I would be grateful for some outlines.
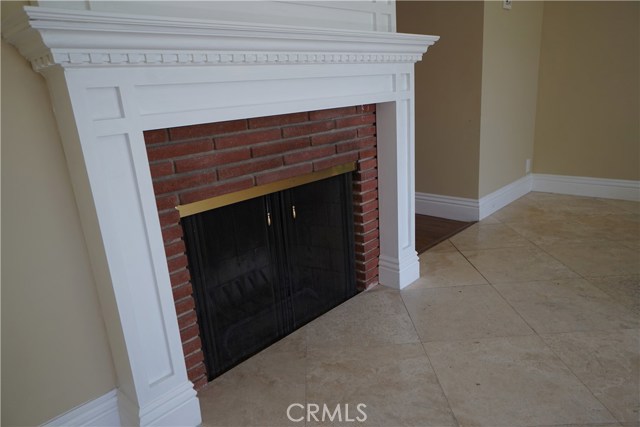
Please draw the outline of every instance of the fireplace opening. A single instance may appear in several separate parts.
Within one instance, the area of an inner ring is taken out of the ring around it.
[[[198,390],[207,384],[210,374],[207,370],[199,315],[196,311],[193,281],[183,225],[186,220],[176,208],[195,205],[220,197],[230,197],[243,192],[312,174],[324,173],[341,165],[354,164],[356,169],[350,173],[353,238],[356,290],[362,290],[378,282],[378,264],[380,252],[376,104],[369,104],[320,110],[150,130],[144,131],[144,137],[172,289],[188,377]]]
[[[209,381],[232,367],[356,294],[351,172],[338,175],[209,210],[182,218],[204,358]]]

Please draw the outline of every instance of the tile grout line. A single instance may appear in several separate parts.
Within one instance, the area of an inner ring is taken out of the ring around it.
[[[401,290],[399,292],[402,303],[409,318],[418,339],[418,341],[427,360],[428,364],[436,379],[438,385],[446,401],[450,411],[452,417],[455,423],[455,427],[459,427],[460,424],[447,395],[442,385],[439,377],[429,357],[424,344],[425,344],[419,334],[413,318],[410,312],[407,307]]]

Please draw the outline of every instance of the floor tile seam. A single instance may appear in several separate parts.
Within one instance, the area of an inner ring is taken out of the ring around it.
[[[579,278],[586,279],[583,275],[579,273],[563,262],[558,258],[549,252],[539,245],[534,243],[534,245],[537,249],[550,257],[572,273],[576,274]]]
[[[578,280],[582,280],[603,295],[600,297],[615,305],[619,309],[626,311],[633,317],[633,312],[625,306],[617,301],[611,296],[599,288],[585,277],[580,277],[577,278],[550,279],[546,280],[522,282],[512,282],[496,283],[496,285],[510,285],[527,284],[530,286],[535,286],[535,283],[548,283],[557,280],[569,281]],[[520,312],[500,291],[492,282],[491,286],[522,319],[537,335],[555,333],[557,332],[546,332],[537,330],[534,326],[530,324]],[[577,330],[558,332],[556,333],[570,333],[596,331],[607,331],[623,329],[636,329],[634,328],[627,328],[609,327],[611,328],[582,330]]]
[[[449,408],[451,414],[455,423],[455,427],[459,427],[460,425],[457,415],[455,413],[448,396],[445,391],[443,387],[437,372],[431,361],[423,342],[420,343],[423,352],[431,369],[434,374],[437,383],[446,401]]]
[[[583,381],[556,351],[544,340],[540,334],[537,335],[543,343],[556,358],[560,361],[562,365],[566,367],[571,374],[583,385],[596,401],[598,401],[616,423],[620,423],[621,422],[612,412],[607,405],[596,396],[594,391]]]
[[[461,252],[461,254],[469,264],[473,266],[473,267],[484,279],[499,296],[516,314],[524,323],[528,327],[530,328],[534,335],[538,333],[533,326],[529,324],[529,323],[517,309],[505,298],[488,278],[484,276],[476,266]]]

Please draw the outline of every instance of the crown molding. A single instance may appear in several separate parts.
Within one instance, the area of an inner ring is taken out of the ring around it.
[[[55,65],[65,67],[191,65],[226,65],[332,63],[414,63],[420,61],[427,48],[439,39],[435,36],[365,31],[337,30],[315,28],[237,23],[58,9],[26,6],[20,13],[11,16],[3,22],[3,37],[18,48],[37,71]]]

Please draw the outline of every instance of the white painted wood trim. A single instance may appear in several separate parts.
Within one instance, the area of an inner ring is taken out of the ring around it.
[[[635,201],[640,201],[640,181],[607,179],[601,178],[581,177],[545,174],[533,174],[533,191],[565,194],[572,195]]]
[[[477,221],[487,217],[503,207],[523,196],[531,191],[531,175],[526,176],[503,187],[479,199],[464,198],[424,193],[416,193],[416,213],[463,221]]]
[[[532,188],[532,182],[531,175],[529,174],[483,197],[479,201],[479,215],[478,219],[481,220],[530,192]]]
[[[43,424],[44,427],[65,427],[88,426],[103,427],[118,426],[122,425],[121,422],[118,407],[117,391],[115,389],[100,397],[85,403]]]
[[[427,215],[461,221],[477,221],[479,217],[479,205],[477,199],[465,198],[425,193],[416,193],[416,214]]]

